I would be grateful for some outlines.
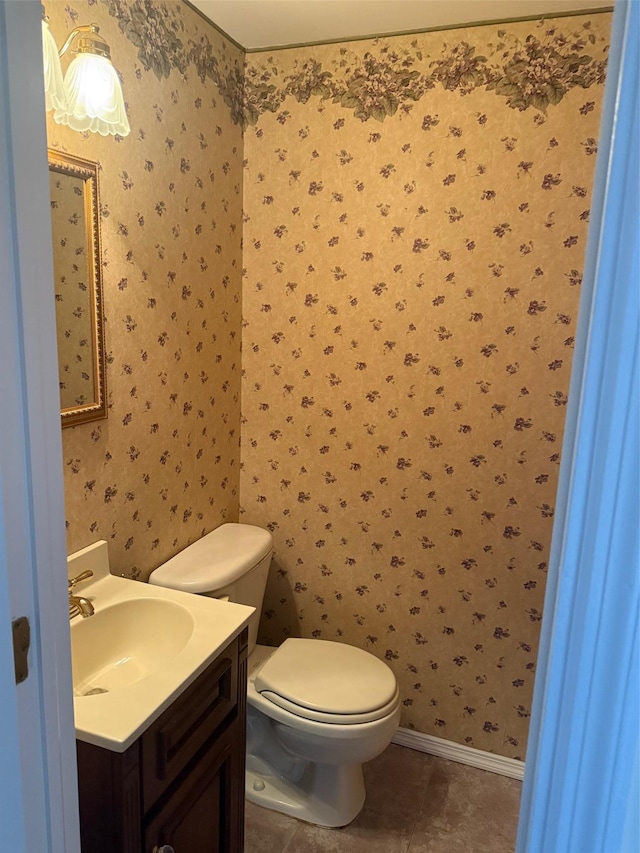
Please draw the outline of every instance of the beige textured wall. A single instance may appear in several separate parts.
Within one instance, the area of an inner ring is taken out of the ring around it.
[[[239,123],[243,54],[187,6],[176,2],[133,3],[126,0],[45,3],[51,30],[60,46],[73,26],[95,21],[109,44],[122,79],[132,132],[120,140],[76,133],[47,120],[49,146],[99,162],[109,418],[62,431],[69,553],[101,538],[108,540],[112,566],[126,575],[145,577],[153,568],[221,522],[238,518],[240,407],[242,129]]]
[[[390,663],[400,681],[404,708],[402,725],[512,757],[524,758],[595,161],[610,14],[598,14],[257,54],[247,57],[244,207],[242,519],[271,529],[276,551],[262,626],[263,639],[274,644],[291,634],[341,640],[367,649]]]

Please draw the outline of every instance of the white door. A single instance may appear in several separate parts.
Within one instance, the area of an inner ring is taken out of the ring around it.
[[[0,755],[0,823],[3,849],[18,853],[77,853],[79,846],[68,619],[65,600],[66,562],[62,469],[51,250],[39,3],[0,1]],[[27,680],[15,685],[10,622],[24,615],[32,628]]]

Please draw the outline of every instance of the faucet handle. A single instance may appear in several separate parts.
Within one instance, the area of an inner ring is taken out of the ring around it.
[[[93,576],[93,571],[89,570],[85,570],[73,579],[68,579],[68,587],[70,593],[77,584]]]

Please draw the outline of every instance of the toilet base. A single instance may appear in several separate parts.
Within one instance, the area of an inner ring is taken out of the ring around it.
[[[245,782],[246,799],[255,804],[319,826],[335,828],[347,825],[359,814],[365,802],[365,788],[361,765],[331,765],[310,763],[297,781],[293,782],[278,775],[273,775],[272,768],[255,756],[248,755]]]

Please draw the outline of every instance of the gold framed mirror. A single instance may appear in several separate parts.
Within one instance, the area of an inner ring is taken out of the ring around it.
[[[97,163],[49,149],[50,195],[59,376],[62,427],[71,426],[107,417],[105,365],[98,188],[98,168]]]

